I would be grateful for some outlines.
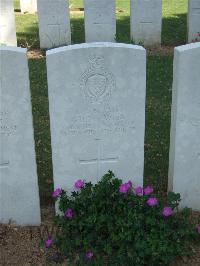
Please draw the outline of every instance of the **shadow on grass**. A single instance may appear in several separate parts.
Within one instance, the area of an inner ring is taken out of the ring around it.
[[[152,184],[156,187],[158,191],[166,191],[167,187],[168,173],[169,141],[170,135],[171,104],[171,100],[173,71],[173,56],[148,56],[147,61],[147,80],[146,103],[146,114],[145,137],[145,159],[144,168],[145,184]]]
[[[186,43],[187,33],[187,14],[176,14],[172,17],[163,18],[162,31],[162,43],[166,45],[171,45],[176,46],[181,45]]]
[[[162,44],[165,45],[176,46],[181,45],[186,43],[187,25],[187,14],[176,14],[171,17],[163,18],[162,27]],[[39,36],[38,23],[31,23],[31,20],[28,24],[26,21],[26,25],[23,31],[18,31],[17,34],[18,41],[18,45],[24,47],[39,48]],[[117,42],[126,43],[130,43],[130,16],[117,16],[117,29],[116,38]],[[81,43],[85,42],[84,22],[84,18],[78,16],[76,17],[71,17],[71,26],[72,40],[72,44]],[[26,17],[21,17],[19,23],[23,23],[23,21]]]
[[[48,203],[52,203],[51,197],[51,193],[53,190],[53,181],[52,158],[51,146],[50,127],[48,99],[47,77],[46,68],[46,62],[44,58],[42,59],[29,59],[30,86],[31,90],[32,106],[33,117],[34,129],[35,145],[36,151],[37,169],[39,182],[40,194],[41,205],[45,205]]]
[[[24,31],[17,31],[17,36],[18,46],[25,47],[33,49],[39,49],[40,47],[39,36],[39,32],[38,23],[29,23],[29,24],[24,27]],[[78,18],[71,18],[71,32],[72,44],[85,42],[84,22],[84,19],[82,18],[76,19]],[[22,20],[21,23],[23,22]]]
[[[163,18],[162,21],[162,45],[178,46],[186,43],[187,29],[187,15],[185,14],[176,14],[171,17]],[[121,16],[117,21],[117,41],[119,42],[130,43],[130,17],[128,16]]]
[[[70,22],[71,20],[71,32],[72,44],[80,43],[84,43],[85,41],[85,35],[84,22],[84,18],[82,17],[71,17]]]
[[[36,18],[35,15],[26,15],[28,14],[22,15],[21,14],[16,16],[17,30],[17,40],[18,46],[29,48],[33,48],[38,49],[39,47],[39,32],[38,23]]]

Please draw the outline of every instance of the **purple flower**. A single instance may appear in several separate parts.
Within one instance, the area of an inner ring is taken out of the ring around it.
[[[197,224],[196,230],[197,228],[197,233],[200,234],[200,224],[198,226]]]
[[[59,195],[62,193],[62,189],[60,188],[59,188],[55,189],[56,190],[52,193],[52,197],[56,198],[60,196]]]
[[[124,183],[120,185],[119,190],[120,193],[127,193],[128,190],[132,188],[132,182],[130,181],[126,182],[128,183]]]
[[[79,180],[76,181],[74,186],[75,186],[76,189],[80,189],[84,187],[85,183],[84,180],[79,179]]]
[[[164,207],[162,211],[163,216],[167,217],[172,215],[173,213],[173,211],[171,207]]]
[[[87,253],[86,251],[86,257],[89,259],[91,259],[94,255],[92,251],[88,251]]]
[[[65,213],[65,215],[64,213],[65,217],[70,218],[72,218],[74,214],[73,209],[72,208],[68,208]]]
[[[157,198],[153,197],[151,199],[150,197],[147,201],[147,204],[150,206],[154,206],[158,204],[158,202]]]
[[[119,192],[122,193],[126,193],[127,191],[127,186],[125,184],[121,184],[119,188]]]
[[[152,191],[154,191],[152,186],[146,186],[148,187],[144,188],[144,195],[148,195],[152,193],[154,192]]]
[[[135,194],[137,195],[141,195],[143,190],[144,189],[140,186],[139,186],[135,188]]]
[[[49,237],[45,242],[45,247],[48,248],[52,245],[53,241],[52,237]]]

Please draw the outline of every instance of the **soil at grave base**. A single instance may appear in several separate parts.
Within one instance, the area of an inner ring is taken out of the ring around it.
[[[28,49],[27,55],[29,59],[40,59],[45,57],[45,52],[39,49],[30,49],[29,51]]]
[[[172,55],[173,55],[174,51],[174,46],[173,46],[161,45],[163,46],[153,47],[146,48],[149,55],[167,56]]]
[[[46,239],[48,234],[47,228],[49,228],[49,234],[52,229],[52,222],[54,214],[53,206],[49,206],[42,209],[42,223],[40,227],[18,227],[14,225],[4,225],[0,224],[0,266],[15,265],[25,266],[32,265],[57,265],[55,264],[51,264],[46,262],[45,254],[45,250],[40,244],[42,239]],[[200,266],[200,248],[194,247],[195,253],[193,257],[189,258],[180,258],[170,266]],[[199,219],[199,214],[195,214],[194,219]],[[60,265],[67,266],[67,263],[59,264]]]

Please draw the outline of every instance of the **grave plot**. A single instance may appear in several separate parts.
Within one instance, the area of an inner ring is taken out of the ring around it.
[[[129,177],[133,180],[134,184],[142,185],[143,181],[145,109],[146,73],[146,56],[145,51],[142,47],[123,44],[101,43],[87,44],[77,45],[55,49],[47,52],[47,64],[51,133],[53,160],[54,182],[55,187],[62,187],[69,190],[73,189],[75,180],[81,177],[91,181],[96,182],[109,170],[113,170],[117,177]]]

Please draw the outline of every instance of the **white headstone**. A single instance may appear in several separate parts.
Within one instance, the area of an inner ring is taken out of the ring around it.
[[[21,13],[36,13],[37,11],[37,0],[20,0],[20,3]],[[48,1],[50,0],[46,0]]]
[[[200,34],[200,0],[189,0],[188,5],[188,42],[192,42],[196,40],[200,41],[200,35],[197,34]]]
[[[47,52],[47,64],[51,129],[53,160],[54,182],[55,187],[62,187],[68,190],[72,190],[76,179],[83,178],[88,181],[97,182],[109,170],[113,170],[117,177],[128,179],[132,179],[135,185],[143,184],[144,137],[145,121],[146,64],[146,53],[144,48],[137,46],[123,44],[105,43],[93,43],[91,44],[83,44],[55,49]]]
[[[69,5],[69,1],[67,0],[47,0],[49,1],[43,0],[38,0],[38,11],[39,25],[40,47],[43,48],[52,48],[65,45],[71,43],[71,35],[70,22]]]
[[[116,37],[116,27],[115,6],[115,0],[84,0],[84,5],[85,27],[85,41],[88,42],[114,42]]]
[[[13,4],[13,0],[0,0],[0,45],[3,44],[9,45],[12,46],[17,46],[16,32],[15,19],[14,8]]]
[[[162,0],[131,0],[131,39],[134,43],[138,44],[140,43],[146,46],[160,45],[161,41],[162,18]]]
[[[0,47],[0,66],[3,66],[0,71],[0,223],[8,223],[10,220],[20,225],[40,225],[40,211],[35,154],[34,143],[32,119],[31,103],[29,87],[28,68],[28,64],[26,54],[26,49],[20,48]]]
[[[181,193],[182,199],[182,207],[190,207],[196,210],[200,210],[200,43],[193,44],[175,47],[174,64],[173,93],[172,110],[171,135],[169,172],[169,190],[173,190],[174,192]]]

